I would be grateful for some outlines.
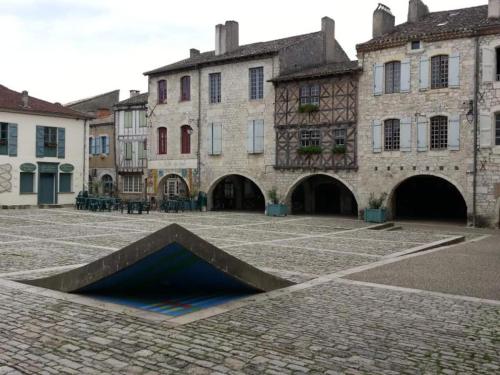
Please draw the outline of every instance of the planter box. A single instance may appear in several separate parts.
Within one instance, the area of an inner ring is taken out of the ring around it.
[[[288,208],[286,205],[280,204],[268,204],[267,207],[266,212],[267,216],[278,216],[280,217],[287,216],[288,212]]]
[[[364,216],[365,222],[376,223],[384,223],[386,220],[386,209],[371,209],[367,208],[364,212]]]

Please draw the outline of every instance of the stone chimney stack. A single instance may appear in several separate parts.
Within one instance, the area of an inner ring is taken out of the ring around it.
[[[23,92],[22,90],[22,96],[23,108],[28,108],[29,106],[29,98],[28,91],[24,90]]]
[[[500,18],[500,0],[489,0],[488,9],[488,18]]]
[[[190,50],[190,58],[196,57],[196,56],[200,55],[200,51],[198,49],[192,48]]]
[[[408,22],[412,23],[417,22],[424,18],[425,16],[429,14],[429,10],[428,6],[424,4],[422,0],[410,0],[409,3],[408,18]]]
[[[323,36],[324,43],[325,63],[331,63],[336,61],[336,49],[335,26],[335,21],[328,17],[323,17],[321,21],[321,29]]]
[[[395,25],[395,16],[391,12],[390,8],[380,3],[376,9],[373,14],[373,38],[375,38],[390,32],[394,29]]]
[[[239,27],[238,22],[234,21],[226,21],[225,25],[220,24],[216,25],[215,30],[215,54],[218,55],[233,51],[239,47]]]
[[[132,98],[140,94],[140,90],[129,90],[130,94],[130,98]]]

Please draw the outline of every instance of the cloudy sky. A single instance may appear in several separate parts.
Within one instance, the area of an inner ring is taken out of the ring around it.
[[[58,101],[64,103],[120,88],[122,100],[126,98],[130,89],[147,90],[147,81],[142,72],[188,57],[189,48],[197,48],[203,51],[214,49],[214,26],[230,18],[240,23],[240,44],[269,40],[320,30],[320,17],[329,16],[335,19],[337,38],[351,58],[355,59],[355,44],[371,38],[371,16],[380,0],[316,0],[312,3],[293,0],[254,0],[250,1],[218,0],[171,1],[167,0],[0,0],[1,49],[0,64],[0,83],[17,91],[28,90],[30,95],[54,102]],[[425,0],[431,11],[452,9],[487,4],[487,0]],[[396,16],[396,23],[406,22],[408,0],[384,0]]]

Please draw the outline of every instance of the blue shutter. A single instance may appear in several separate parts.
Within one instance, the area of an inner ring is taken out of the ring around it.
[[[400,151],[405,152],[410,152],[412,148],[411,139],[412,129],[411,124],[412,126],[412,119],[410,118],[403,118],[400,123]]]
[[[263,153],[264,151],[264,120],[255,120],[254,135],[255,140],[254,145],[254,152],[257,153]]]
[[[458,115],[454,115],[449,118],[448,131],[448,148],[449,150],[456,151],[460,149],[460,115],[456,114]]]
[[[460,87],[460,55],[459,53],[455,53],[449,56],[449,87],[452,88],[456,88]]]
[[[400,92],[402,93],[406,93],[410,92],[411,84],[411,61],[408,59],[404,59],[401,63],[401,73]]]
[[[42,126],[36,126],[36,157],[44,157],[44,127]]]
[[[492,147],[492,119],[490,115],[491,114],[484,113],[480,115],[480,135],[479,139],[480,147],[483,148],[488,148]]]
[[[9,125],[8,123],[8,155],[11,156],[17,156],[17,143],[18,133],[17,124],[10,123]]]
[[[423,151],[427,151],[428,147],[427,136],[427,126],[428,128],[427,119],[424,117],[418,117],[417,122],[417,151],[421,152]]]
[[[254,129],[254,120],[250,120],[249,122],[248,120],[247,142],[247,151],[250,155],[251,154],[255,152],[255,147],[254,140],[255,142]]]
[[[429,58],[426,56],[422,56],[420,62],[420,90],[427,90],[429,87]]]
[[[60,158],[65,158],[65,128],[57,128],[57,157]]]
[[[494,73],[495,69],[495,51],[491,48],[485,46],[482,50],[482,83],[488,83],[496,80],[496,77]]]
[[[213,125],[213,154],[216,155],[220,155],[222,152],[222,125],[221,123],[217,123]]]
[[[94,139],[94,154],[96,154],[96,155],[101,153],[101,139],[99,136]]]
[[[382,152],[382,122],[379,120],[374,120],[372,124],[372,135],[373,139],[372,141],[373,147],[373,151],[374,153],[378,153]]]
[[[106,136],[105,139],[105,154],[109,155],[110,151],[109,136]]]
[[[374,64],[373,68],[374,80],[374,92],[373,92],[375,96],[382,95],[383,93],[383,80],[384,64]]]

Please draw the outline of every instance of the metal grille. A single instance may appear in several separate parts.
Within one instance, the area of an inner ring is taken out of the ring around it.
[[[495,119],[495,145],[500,145],[500,114],[496,114]]]
[[[388,151],[400,150],[400,120],[396,119],[388,119],[390,120],[385,120],[384,125],[384,150]]]
[[[310,86],[305,86],[301,87],[300,92],[300,104],[302,105],[307,104],[311,104],[319,106],[319,100],[320,90],[319,85],[314,85]]]
[[[401,71],[401,64],[398,60],[393,62],[385,63],[385,91],[387,94],[396,93],[400,93]]]
[[[263,99],[263,90],[264,82],[263,67],[259,67],[255,68],[249,68],[250,82],[250,100]]]
[[[448,145],[448,121],[447,117],[443,116],[438,116],[431,118],[430,122],[431,132],[431,149],[437,150],[442,149],[446,149]]]
[[[320,146],[321,142],[321,134],[320,130],[316,129],[312,130],[301,130],[300,133],[300,139],[301,147],[314,146]]]
[[[432,89],[447,88],[448,86],[448,71],[449,63],[447,55],[441,55],[432,57],[431,61],[432,71],[431,85]]]
[[[220,103],[221,101],[221,74],[219,73],[213,73],[209,74],[209,89],[210,103]]]
[[[334,137],[335,145],[345,145],[346,141],[346,129],[335,129],[334,132]]]

